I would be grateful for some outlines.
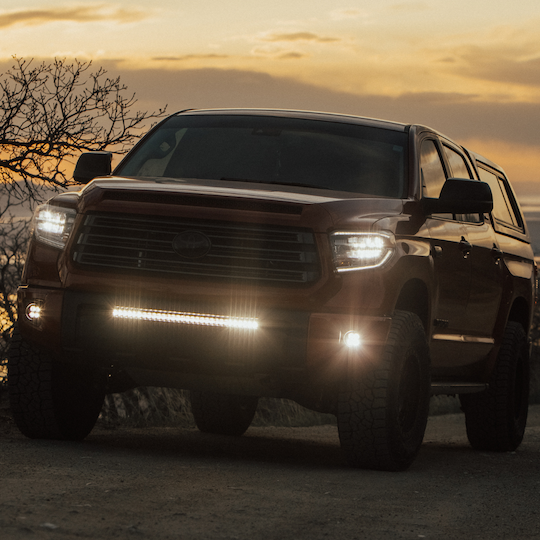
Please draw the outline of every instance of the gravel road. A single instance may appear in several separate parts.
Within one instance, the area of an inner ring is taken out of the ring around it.
[[[421,453],[411,468],[403,473],[387,473],[349,469],[341,463],[336,426],[301,428],[251,428],[241,439],[204,435],[193,430],[157,428],[107,430],[97,427],[83,443],[28,440],[21,436],[5,413],[0,420],[0,539],[61,539],[84,538],[102,540],[110,538],[179,539],[313,540],[334,538],[342,540],[365,539],[519,539],[540,538],[540,405],[531,406],[527,435],[518,452],[497,454],[473,452],[466,441],[463,415],[431,416]]]

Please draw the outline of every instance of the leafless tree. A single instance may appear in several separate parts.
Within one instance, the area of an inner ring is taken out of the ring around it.
[[[3,363],[11,330],[16,317],[15,294],[20,278],[29,232],[29,216],[36,205],[44,201],[52,191],[61,191],[72,183],[70,176],[76,158],[82,151],[110,149],[123,154],[151,123],[164,115],[165,109],[149,113],[134,110],[136,103],[135,94],[128,94],[119,77],[110,77],[102,67],[93,72],[91,62],[69,61],[58,58],[50,63],[15,58],[12,68],[0,76],[0,356]]]

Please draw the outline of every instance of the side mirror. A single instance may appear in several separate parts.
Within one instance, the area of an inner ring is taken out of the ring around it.
[[[445,182],[438,199],[430,198],[424,198],[422,202],[425,214],[441,213],[464,214],[488,213],[492,211],[493,207],[493,198],[491,190],[487,183],[469,179],[455,178],[449,178]]]
[[[96,151],[81,154],[77,162],[73,175],[75,181],[81,184],[86,184],[96,177],[101,176],[107,176],[111,174],[112,152]]]

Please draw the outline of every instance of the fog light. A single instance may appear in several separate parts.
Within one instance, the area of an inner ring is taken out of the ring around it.
[[[361,341],[362,343],[361,337],[359,333],[353,331],[349,331],[343,336],[342,340],[345,346],[349,348],[359,348],[361,345]]]
[[[26,310],[26,316],[29,320],[34,322],[38,320],[40,318],[41,314],[41,308],[38,304],[34,303],[31,303],[27,305]]]

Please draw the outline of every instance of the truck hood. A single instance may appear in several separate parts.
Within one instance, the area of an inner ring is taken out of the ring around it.
[[[135,179],[119,177],[112,177],[105,179],[97,179],[91,182],[82,190],[83,194],[88,193],[96,189],[103,190],[150,192],[158,192],[174,194],[194,194],[215,197],[231,197],[308,204],[318,204],[330,201],[342,200],[344,196],[348,198],[359,198],[358,194],[323,190],[314,188],[271,184],[262,184],[247,182],[190,179],[170,179],[166,178],[148,179]]]
[[[403,201],[399,199],[382,198],[341,191],[324,190],[310,187],[230,181],[182,179],[138,179],[118,177],[109,177],[94,179],[78,193],[78,212],[97,211],[141,211],[146,213],[149,204],[160,204],[160,213],[172,215],[182,206],[184,216],[189,208],[196,209],[194,217],[204,214],[204,207],[211,208],[217,219],[231,219],[225,215],[228,209],[242,222],[255,218],[254,212],[275,216],[271,221],[284,224],[293,222],[297,224],[324,231],[337,227],[363,227],[361,223],[368,218],[371,223],[379,217],[401,214],[403,210]],[[54,198],[58,200],[73,194],[67,193]]]

